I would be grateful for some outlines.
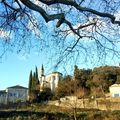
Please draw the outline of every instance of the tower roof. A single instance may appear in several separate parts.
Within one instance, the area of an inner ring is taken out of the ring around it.
[[[42,63],[40,71],[40,76],[44,76],[44,68]]]
[[[41,66],[41,70],[44,70],[43,63]]]

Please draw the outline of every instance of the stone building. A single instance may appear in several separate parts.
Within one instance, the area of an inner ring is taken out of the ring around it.
[[[62,79],[62,73],[58,72],[53,72],[47,75],[44,75],[44,68],[42,64],[40,72],[40,91],[42,91],[44,87],[45,88],[50,88],[52,92],[53,91],[54,92],[56,87],[58,86],[58,82]]]
[[[20,101],[23,102],[27,101],[28,97],[28,88],[18,85],[10,87],[9,87],[5,90],[0,91],[0,104],[6,104],[10,102],[13,103]]]
[[[8,94],[7,98],[8,96],[7,101],[10,102],[15,102],[20,101],[24,102],[27,101],[28,95],[28,88],[18,85],[10,87],[9,86],[6,90],[6,91]]]

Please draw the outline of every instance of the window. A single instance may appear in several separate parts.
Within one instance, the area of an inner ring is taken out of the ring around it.
[[[114,97],[120,97],[119,94],[120,93],[116,93],[115,95],[114,93]]]
[[[9,97],[10,96],[16,97],[18,95],[15,93],[9,93]]]
[[[12,95],[16,97],[18,95],[16,93],[12,93],[14,94]]]
[[[12,93],[9,93],[9,96],[12,96]]]

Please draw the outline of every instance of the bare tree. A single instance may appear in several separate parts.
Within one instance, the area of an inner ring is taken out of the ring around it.
[[[34,46],[37,50],[41,50],[45,49],[49,47],[54,50],[55,48],[59,57],[57,58],[59,59],[58,63],[62,61],[66,61],[70,58],[75,61],[78,56],[86,56],[91,58],[95,55],[99,55],[99,59],[104,58],[111,52],[113,56],[119,56],[119,50],[117,49],[117,45],[120,41],[119,40],[119,31],[120,22],[119,18],[120,8],[120,1],[118,0],[61,0],[4,0],[0,0],[0,38],[2,39],[0,42],[2,47],[2,51],[1,56],[2,57],[6,51],[13,50],[13,48],[17,49],[18,54],[21,50],[29,52]],[[31,39],[38,39],[38,42],[34,43],[36,42]],[[92,52],[96,50],[96,53]]]

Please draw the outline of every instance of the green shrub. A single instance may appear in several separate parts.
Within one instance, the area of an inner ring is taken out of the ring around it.
[[[83,112],[79,114],[77,114],[77,120],[87,120],[88,116],[88,113],[87,112]]]

